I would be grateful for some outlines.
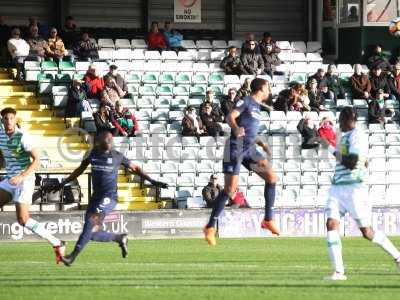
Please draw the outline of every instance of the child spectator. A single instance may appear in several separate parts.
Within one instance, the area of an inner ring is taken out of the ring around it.
[[[331,147],[336,147],[336,135],[333,122],[327,117],[325,117],[321,120],[320,125],[318,131],[318,133],[321,139],[324,139],[328,141],[329,145],[333,146]]]
[[[113,125],[117,130],[119,136],[131,137],[135,136],[135,134],[138,130],[138,123],[134,115],[118,101],[115,104],[115,109],[111,114],[111,120]]]

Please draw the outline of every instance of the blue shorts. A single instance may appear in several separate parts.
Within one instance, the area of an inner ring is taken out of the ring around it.
[[[239,175],[241,164],[249,170],[252,170],[251,165],[257,164],[258,162],[266,159],[264,155],[260,152],[253,146],[242,150],[238,150],[236,146],[231,144],[229,147],[225,147],[224,155],[223,168],[223,172],[226,174]]]
[[[117,197],[115,196],[105,196],[101,197],[97,196],[93,196],[89,204],[87,209],[87,213],[96,213],[100,214],[105,215],[109,214],[115,207],[117,203]]]

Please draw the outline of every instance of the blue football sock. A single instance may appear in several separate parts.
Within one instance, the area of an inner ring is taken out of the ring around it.
[[[215,227],[217,220],[219,216],[223,210],[225,206],[226,202],[229,198],[227,194],[223,191],[222,191],[215,200],[215,201],[210,218],[208,223],[206,227],[208,228],[213,227]]]
[[[102,230],[101,231],[95,232],[92,233],[91,240],[99,242],[107,242],[116,241],[119,239],[119,235],[109,232]]]
[[[265,203],[265,214],[264,219],[267,220],[272,220],[273,218],[273,213],[272,209],[274,205],[275,200],[276,186],[275,184],[271,184],[267,183],[266,182],[264,191]]]

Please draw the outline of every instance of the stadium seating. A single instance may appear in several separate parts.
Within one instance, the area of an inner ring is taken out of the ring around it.
[[[101,73],[107,72],[110,64],[117,64],[128,85],[130,99],[124,100],[124,105],[133,111],[139,122],[140,131],[137,138],[144,139],[139,142],[134,138],[128,142],[119,144],[133,160],[144,167],[147,172],[170,184],[170,188],[160,193],[160,198],[168,202],[156,202],[156,198],[148,196],[148,191],[133,183],[133,177],[121,175],[119,188],[123,190],[119,207],[124,209],[170,207],[173,203],[182,207],[198,208],[204,205],[199,193],[211,174],[216,173],[222,181],[221,162],[223,158],[223,140],[186,138],[180,136],[184,108],[188,105],[199,107],[207,90],[211,89],[218,96],[231,87],[239,87],[248,76],[224,75],[219,67],[219,62],[225,55],[226,48],[233,45],[240,49],[243,41],[235,40],[184,40],[182,45],[189,51],[162,51],[147,51],[146,40],[98,39],[99,55],[103,60],[95,63]],[[321,150],[300,151],[301,138],[296,129],[298,121],[305,115],[298,112],[274,112],[262,114],[260,134],[267,135],[273,154],[273,165],[279,177],[276,207],[322,206],[335,166],[335,159],[329,154]],[[352,105],[358,110],[360,117],[360,128],[368,134],[369,147],[368,156],[370,164],[370,181],[369,190],[375,205],[396,205],[400,201],[389,196],[389,192],[397,189],[400,183],[396,180],[400,167],[400,127],[394,123],[383,126],[367,125],[367,103],[363,100],[338,99],[336,103],[329,103],[330,112],[307,113],[317,123],[326,115],[337,123],[337,116],[343,106]],[[277,69],[284,74],[267,78],[271,83],[274,96],[294,81],[303,83],[319,68],[327,68],[322,64],[321,44],[317,42],[289,41],[277,41],[278,45],[282,50],[279,56],[284,63]],[[86,72],[90,62],[37,62],[25,61],[25,74],[27,81],[37,82],[39,95],[51,95],[53,109],[59,109],[65,106],[67,91],[66,87],[72,78],[78,78]],[[29,116],[26,126],[36,134],[43,133],[50,139],[61,135],[60,130],[72,124],[62,122],[60,118],[56,118],[48,107],[29,100],[29,106],[14,105],[23,111],[22,115]],[[263,181],[253,173],[242,170],[239,185],[253,206],[263,207]],[[350,64],[338,64],[338,71],[342,82],[346,84],[353,70]],[[93,119],[84,113],[78,123],[89,131],[93,130]],[[66,164],[53,150],[49,151],[50,163]],[[77,148],[84,146],[80,137],[74,143]],[[398,102],[387,102],[392,108],[398,109]],[[37,123],[43,119],[44,128],[40,129]],[[28,99],[35,99],[31,93]],[[228,135],[230,129],[225,127]]]

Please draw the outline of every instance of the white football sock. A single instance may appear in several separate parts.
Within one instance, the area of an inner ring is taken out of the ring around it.
[[[387,237],[382,231],[375,231],[373,240],[371,241],[377,244],[396,260],[400,258],[400,253],[399,251]]]
[[[339,273],[344,274],[344,268],[342,254],[342,246],[340,236],[338,231],[337,230],[327,231],[327,236],[328,252],[332,265],[335,271]]]
[[[59,246],[61,245],[61,241],[52,235],[49,231],[45,229],[44,225],[31,218],[29,218],[24,226],[29,229],[36,234],[41,237],[45,239],[51,244],[54,246]]]

